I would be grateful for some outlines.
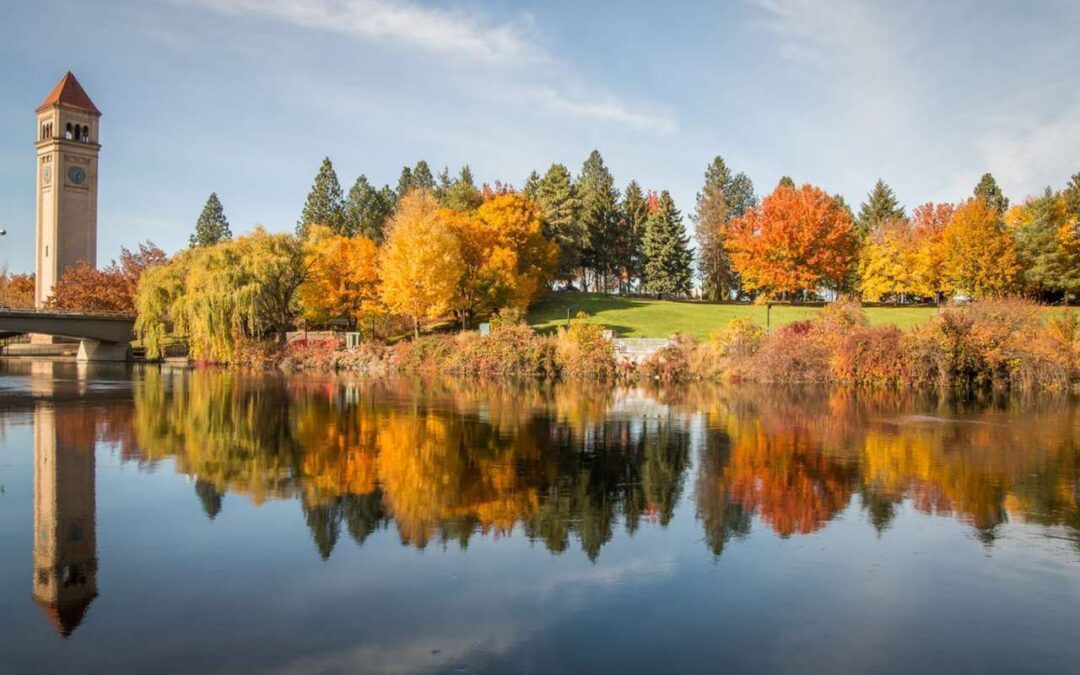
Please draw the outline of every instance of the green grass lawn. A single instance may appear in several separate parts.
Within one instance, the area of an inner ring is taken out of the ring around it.
[[[704,338],[724,327],[734,318],[750,317],[764,326],[766,321],[766,307],[754,305],[730,305],[667,301],[571,292],[552,293],[532,309],[528,317],[530,325],[540,330],[553,330],[556,326],[565,324],[568,308],[572,317],[582,310],[588,314],[590,322],[602,324],[624,337],[666,337],[676,332]],[[894,324],[904,329],[914,326],[932,316],[936,309],[931,307],[870,307],[865,310],[872,324]],[[773,327],[799,320],[813,318],[822,308],[785,306],[772,307],[771,322]]]

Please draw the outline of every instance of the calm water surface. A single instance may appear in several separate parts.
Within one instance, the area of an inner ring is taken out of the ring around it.
[[[81,367],[57,363],[0,365],[0,673],[715,673],[1080,672],[1080,406],[1070,398],[998,399],[963,402],[899,395],[703,387],[662,390],[573,385],[496,386],[469,382],[367,381],[246,375],[230,372]]]

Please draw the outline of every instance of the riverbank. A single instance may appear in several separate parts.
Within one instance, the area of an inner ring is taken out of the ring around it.
[[[277,354],[267,355],[262,363],[288,371],[339,371],[370,375],[425,372],[488,377],[560,377],[681,382],[698,380],[773,383],[826,383],[865,387],[989,387],[1025,390],[1072,390],[1080,383],[1080,324],[1073,312],[1047,312],[1037,304],[1016,300],[998,300],[945,309],[907,331],[892,325],[872,325],[864,310],[853,303],[834,303],[821,310],[817,318],[789,323],[767,334],[756,322],[737,318],[707,339],[675,334],[664,347],[641,359],[623,359],[600,325],[578,320],[552,334],[543,334],[521,323],[495,321],[488,336],[473,332],[431,336],[395,344],[366,343],[348,351],[332,341],[299,341]]]

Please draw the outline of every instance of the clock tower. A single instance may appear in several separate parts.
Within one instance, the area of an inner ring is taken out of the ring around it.
[[[96,266],[96,249],[99,136],[99,119],[101,114],[70,70],[36,110],[37,125],[36,158],[36,306],[41,307],[51,294],[52,288],[64,271],[84,261]],[[47,336],[34,336],[43,339]]]

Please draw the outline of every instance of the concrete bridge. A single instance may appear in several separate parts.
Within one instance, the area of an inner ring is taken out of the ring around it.
[[[79,340],[78,361],[120,361],[127,359],[130,343],[134,338],[135,315],[130,314],[42,309],[16,309],[0,308],[0,334],[39,334]]]

